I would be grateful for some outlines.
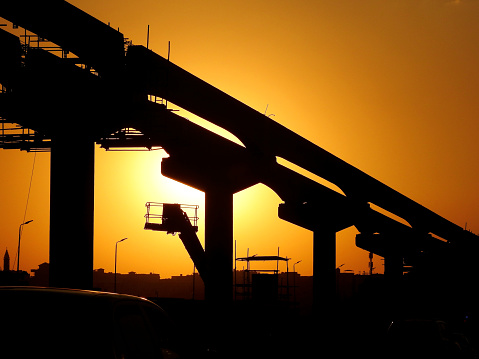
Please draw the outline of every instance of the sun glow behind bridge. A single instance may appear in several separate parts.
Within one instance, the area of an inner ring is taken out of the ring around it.
[[[372,1],[343,3],[331,1],[285,4],[272,8],[268,3],[260,4],[252,12],[237,2],[226,2],[219,8],[215,2],[192,3],[73,0],[72,4],[117,28],[137,44],[146,44],[146,27],[150,24],[150,48],[165,57],[168,41],[172,44],[171,61],[262,113],[269,103],[268,114],[275,114],[273,119],[404,194],[458,224],[468,223],[468,228],[478,233],[473,219],[479,212],[476,187],[479,172],[474,164],[479,152],[476,139],[479,126],[476,94],[478,86],[477,65],[479,54],[477,44],[479,1],[463,1],[452,5],[447,1],[404,1],[400,4]],[[143,230],[146,201],[182,202],[200,205],[200,210],[204,209],[204,193],[161,176],[161,151],[118,153],[96,150],[95,246],[104,246],[104,252],[95,251],[96,267],[112,268],[111,241],[129,236],[123,247],[131,252],[132,262],[125,269],[144,273],[155,271],[167,275],[157,263],[168,260],[172,262],[171,274],[188,273],[175,267],[177,238],[165,241]],[[280,239],[294,225],[277,222],[277,205],[282,201],[268,187],[257,185],[235,195],[235,237],[239,243],[248,240],[251,248],[271,236],[271,248],[256,251],[267,254],[276,253],[276,247],[281,245],[281,253],[293,257]],[[2,150],[3,210],[4,245],[15,249],[16,218],[24,215],[23,200],[31,167],[31,154]],[[28,213],[35,219],[35,243],[43,246],[29,262],[29,246],[25,245],[23,264],[27,270],[48,259],[49,154],[39,154]],[[356,270],[367,267],[367,253],[354,254],[354,233],[339,232],[338,243],[339,261]],[[289,233],[290,240],[309,249],[312,235],[298,230],[297,234]],[[182,110],[175,113],[214,132],[213,125]],[[128,258],[120,253],[119,270]],[[134,246],[145,246],[144,253],[134,250]],[[297,268],[303,273],[306,264],[303,257],[303,262]],[[22,237],[27,244],[32,230]],[[144,255],[155,255],[150,264]],[[167,108],[176,109],[170,102]]]
[[[152,151],[106,151],[98,146],[96,152],[96,162],[95,185],[96,189],[95,208],[95,245],[94,267],[112,271],[111,252],[111,242],[120,237],[130,237],[128,243],[122,243],[122,248],[129,253],[123,256],[119,265],[119,271],[124,273],[132,270],[139,273],[147,273],[152,272],[159,273],[164,277],[192,272],[192,267],[188,255],[179,240],[165,234],[153,233],[143,229],[145,221],[146,207],[146,202],[181,203],[199,205],[198,215],[200,219],[198,236],[202,240],[204,236],[204,193],[191,187],[168,178],[161,174],[161,160],[169,155],[164,150]]]
[[[137,242],[135,250],[137,254],[126,259],[131,262],[130,266],[135,269],[144,264],[143,258],[148,255],[156,255],[161,265],[152,269],[167,276],[182,273],[188,273],[191,267],[191,260],[180,241],[165,234],[147,233],[143,229],[143,223],[138,224],[138,219],[143,219],[146,202],[177,203],[195,205],[199,206],[198,236],[204,247],[205,193],[189,186],[163,176],[161,172],[161,160],[170,156],[164,149],[156,151],[98,153],[98,158],[106,160],[105,169],[96,168],[106,176],[115,176],[122,179],[124,188],[113,190],[117,193],[128,193],[129,204],[117,206],[116,211],[122,208],[134,212],[135,223],[127,216],[119,214],[115,219],[120,227],[132,229],[141,240]],[[278,206],[282,201],[280,197],[266,186],[259,184],[234,194],[234,237],[237,244],[238,255],[243,255],[250,248],[260,253],[276,253],[278,247],[282,248],[280,252],[294,259],[302,260],[301,272],[305,275],[312,275],[311,232],[278,218]],[[229,132],[191,113],[169,103],[168,108],[180,116],[243,147],[243,144]],[[341,193],[334,185],[287,161],[277,157],[278,163],[313,180]],[[118,184],[111,178],[109,191]],[[129,233],[119,232],[116,236],[133,236]],[[151,268],[145,268],[144,272],[152,271]],[[338,253],[343,252],[340,243]],[[348,237],[355,238],[350,233]],[[102,195],[107,191],[101,191]]]
[[[133,239],[136,235],[137,240],[124,245],[130,247],[131,255],[126,260],[135,271],[147,273],[151,271],[160,272],[163,276],[176,275],[180,273],[188,273],[191,269],[191,262],[186,251],[180,241],[164,234],[153,233],[143,230],[145,209],[145,203],[150,202],[174,203],[198,205],[198,237],[204,246],[205,194],[201,191],[162,175],[161,170],[162,159],[170,156],[164,149],[153,151],[147,151],[145,147],[139,151],[106,151],[98,147],[96,153],[96,222],[109,223],[108,230],[95,228],[95,246],[96,250],[95,259],[108,257],[109,239],[127,235]],[[243,144],[233,134],[169,102],[166,107],[177,115],[186,119],[243,147]],[[234,205],[241,217],[241,213],[249,213],[248,207],[256,206],[249,201],[246,205]],[[152,268],[145,259],[150,256],[157,257],[157,264]],[[95,263],[95,267],[109,268],[109,264],[100,259]],[[150,97],[153,103],[159,101]],[[249,199],[255,202],[262,199]]]

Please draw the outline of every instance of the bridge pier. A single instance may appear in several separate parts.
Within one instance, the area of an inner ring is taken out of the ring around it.
[[[318,342],[321,347],[326,347],[330,345],[335,347],[337,338],[337,313],[338,308],[336,262],[336,230],[327,226],[322,226],[313,230],[313,302],[312,313],[313,325],[311,325],[312,333],[317,338]]]
[[[351,213],[344,211],[340,211],[334,206],[328,207],[311,202],[297,203],[286,203],[280,204],[278,211],[279,218],[312,231],[313,232],[313,316],[318,320],[324,323],[334,323],[337,306],[337,295],[336,284],[337,280],[336,269],[336,233],[341,230],[351,225]]]
[[[233,195],[240,190],[247,188],[253,184],[245,174],[235,172],[236,166],[219,171],[218,167],[202,161],[201,158],[207,158],[215,163],[227,165],[227,160],[220,155],[220,159],[212,159],[213,154],[192,159],[189,152],[185,150],[186,156],[176,155],[163,159],[161,171],[164,176],[189,185],[200,190],[205,193],[205,256],[207,272],[207,280],[205,284],[205,299],[214,306],[232,303],[233,293]],[[224,176],[223,172],[237,174],[233,177]]]
[[[336,230],[326,227],[322,227],[314,230],[313,235],[313,316],[323,322],[332,323],[336,310],[337,303],[336,288]]]
[[[83,138],[72,138],[72,136],[57,136],[52,140],[51,159],[50,204],[50,264],[49,281],[50,286],[84,289],[91,289],[93,285],[93,240],[94,218],[94,156],[95,148],[94,141]]]
[[[233,261],[233,194],[227,191],[219,190],[209,190],[205,192],[205,252],[208,269],[208,282],[205,288],[205,299],[213,303],[228,303],[232,301],[232,289],[233,283],[232,279]]]
[[[402,278],[403,274],[403,258],[401,254],[394,253],[393,251],[388,251],[391,253],[387,253],[384,259],[384,274],[386,279],[390,282],[396,282]]]

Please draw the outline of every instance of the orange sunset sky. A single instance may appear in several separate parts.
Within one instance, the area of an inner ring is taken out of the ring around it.
[[[479,141],[479,1],[417,0],[217,1],[178,0],[174,1],[144,0],[73,0],[72,4],[118,29],[135,44],[146,45],[147,28],[150,24],[150,48],[166,58],[169,40],[171,44],[171,61],[276,121],[379,180],[460,226],[479,234],[479,202],[476,187],[479,180]],[[204,241],[204,194],[161,176],[161,158],[168,155],[163,151],[141,152],[107,152],[97,146],[96,157],[95,236],[94,267],[113,272],[115,242],[128,236],[118,247],[118,272],[158,273],[163,277],[192,273],[193,265],[179,238],[162,233],[143,230],[146,201],[189,203],[200,205],[199,238]],[[28,271],[48,260],[49,222],[49,153],[28,153],[15,150],[0,150],[0,255],[8,248],[13,266],[18,242],[18,228],[24,217],[32,167],[35,162],[30,198],[25,219],[34,221],[24,227],[19,268]],[[302,262],[295,267],[303,275],[312,275],[312,233],[276,218],[281,200],[273,191],[260,184],[234,195],[234,231],[238,256],[245,256],[248,248],[251,254],[274,255],[280,247],[280,254]],[[353,226],[337,234],[337,264],[342,270],[367,271],[368,253],[355,247],[354,238],[357,231]],[[383,272],[382,260],[375,256],[376,272]],[[207,126],[204,122],[180,111],[180,115]],[[76,204],[65,199],[65,211]],[[79,224],[71,217],[72,231]]]

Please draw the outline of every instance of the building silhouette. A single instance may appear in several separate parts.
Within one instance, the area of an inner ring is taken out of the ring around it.
[[[192,300],[204,300],[204,285],[203,281],[198,273],[186,275],[177,275],[170,278],[161,278],[160,274],[154,273],[141,274],[132,271],[125,274],[117,273],[117,292],[149,298],[162,298]],[[303,276],[296,272],[280,272],[276,277],[277,285],[271,286],[271,277],[267,282],[267,287],[259,288],[261,281],[251,285],[249,295],[236,293],[235,298],[237,303],[251,301],[277,303],[285,305],[302,315],[311,314],[313,302],[313,276]],[[340,303],[352,303],[366,291],[370,290],[383,280],[383,275],[375,275],[357,274],[347,271],[342,273],[337,268],[337,298]],[[106,272],[102,267],[93,271],[93,281],[95,290],[114,292],[114,272]],[[31,269],[32,274],[27,284],[35,286],[49,286],[49,263],[41,263],[37,269]],[[236,286],[233,290],[237,291],[239,287],[243,291],[248,282],[247,275],[256,274],[252,271],[237,270],[233,274]],[[272,293],[272,288],[277,291]]]
[[[6,249],[4,256],[4,265],[3,270],[5,271],[9,271],[10,269],[10,257],[8,251],[8,249]]]
[[[172,276],[171,278],[161,279],[160,275],[155,273],[141,274],[132,271],[126,274],[117,273],[117,292],[145,297],[179,298],[184,299],[204,299],[204,284],[197,272],[193,275],[186,275]],[[93,271],[93,281],[95,289],[106,291],[113,291],[114,287],[114,273],[106,271],[102,268]]]
[[[30,285],[37,286],[48,286],[49,284],[49,263],[43,262],[45,263],[40,264],[38,269],[33,269],[30,271],[34,274],[33,275],[30,279]]]
[[[0,273],[0,285],[6,285],[4,286],[13,285],[28,285],[30,277],[28,273],[24,271],[20,271],[10,270],[10,257],[7,248],[4,255],[3,265],[3,269]]]

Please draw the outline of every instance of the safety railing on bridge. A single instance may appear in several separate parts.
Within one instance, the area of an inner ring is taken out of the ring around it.
[[[35,131],[10,123],[0,117],[0,148],[7,149],[18,149],[30,152],[46,152],[50,151],[51,145],[50,139],[46,138]]]
[[[49,40],[16,25],[8,22],[1,25],[9,32],[18,36],[22,50],[22,63],[24,63],[25,57],[29,49],[41,49],[73,63],[77,66],[88,71],[97,76],[99,75],[96,70],[85,64],[74,54]],[[126,41],[125,46],[131,45],[131,42]]]
[[[150,137],[146,136],[142,132],[130,127],[124,128],[116,132],[104,137],[102,137],[97,141],[101,146],[101,147],[108,151],[146,151],[159,150],[164,149],[160,146],[154,145]]]
[[[10,122],[0,116],[0,148],[7,149],[17,149],[35,152],[42,152],[49,151],[51,145],[49,139],[41,135],[37,132]],[[0,94],[4,94],[7,90],[0,83]]]

